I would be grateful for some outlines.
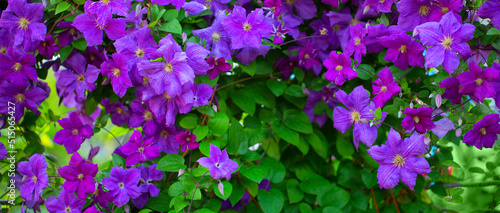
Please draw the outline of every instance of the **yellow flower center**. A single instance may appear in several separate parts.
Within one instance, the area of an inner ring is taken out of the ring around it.
[[[404,54],[404,52],[405,54],[407,50],[407,46],[405,45],[401,45],[399,49],[400,52]]]
[[[167,74],[172,72],[173,68],[171,64],[169,63],[165,65],[164,68],[164,69]]]
[[[382,92],[383,92],[387,91],[387,87],[386,86],[382,86],[380,90]]]
[[[160,134],[160,136],[164,137],[162,138],[167,138],[169,134],[167,131],[163,130]]]
[[[138,152],[143,153],[144,152],[144,148],[142,147],[141,146],[138,150]]]
[[[148,86],[149,84],[149,77],[145,76],[143,76],[143,84],[144,86]]]
[[[20,18],[18,22],[19,24],[18,28],[20,28],[24,30],[27,30],[28,26],[30,23],[27,19],[23,18]]]
[[[453,39],[451,37],[447,36],[446,35],[442,41],[441,39],[441,43],[440,43],[442,47],[446,50],[450,50],[451,49],[451,45],[453,41]]]
[[[447,7],[442,7],[441,13],[442,12],[443,14],[447,14],[445,13],[449,12],[449,8]]]
[[[81,82],[84,81],[84,76],[83,75],[79,75],[77,78],[77,80]]]
[[[77,178],[80,180],[84,178],[84,175],[83,174],[79,174]]]
[[[405,158],[403,158],[400,154],[396,154],[394,157],[393,161],[392,162],[393,164],[399,168],[403,166],[404,166],[405,162]]]
[[[310,57],[310,55],[309,54],[305,54],[304,57],[305,59],[309,59]]]
[[[353,19],[350,21],[351,25],[357,25],[355,24],[359,23],[359,21],[355,19]]]
[[[355,110],[351,112],[351,121],[357,124],[357,122],[358,124],[361,117],[360,113]]]
[[[15,97],[15,101],[18,103],[24,103],[24,102],[26,98],[23,94],[17,94]]]
[[[148,111],[146,111],[143,116],[146,121],[152,120],[152,114]]]
[[[122,182],[119,183],[119,188],[123,188],[124,187],[124,183]]]
[[[103,0],[101,1],[105,4],[107,4],[111,1],[109,0]]]
[[[288,5],[292,5],[296,3],[295,2],[298,0],[286,0],[286,2]]]
[[[358,38],[356,38],[355,41],[355,45],[360,45],[361,44],[361,40]]]
[[[417,123],[419,123],[419,117],[415,116],[414,118],[414,122]]]
[[[219,42],[221,38],[221,37],[220,33],[216,32],[213,32],[212,35],[211,40],[215,42]]]
[[[119,77],[121,73],[120,69],[116,68],[114,68],[110,71],[112,71],[114,76],[117,77]]]
[[[19,71],[22,67],[23,66],[19,63],[17,63],[12,66],[12,67],[15,71]]]
[[[335,68],[336,71],[341,71],[343,68],[343,66],[339,65],[338,64]]]
[[[36,183],[37,182],[37,178],[38,177],[34,176],[32,177],[32,181]]]
[[[419,12],[418,12],[420,16],[425,17],[423,16],[428,16],[429,12],[429,7],[425,6],[421,6],[419,9]]]
[[[481,78],[477,78],[475,81],[478,86],[482,84],[482,79]]]
[[[70,213],[71,211],[71,209],[68,205],[67,207],[66,205],[65,212]]]
[[[76,31],[75,28],[71,28],[69,31],[69,34],[73,36],[76,35]]]
[[[335,25],[331,28],[333,28],[335,32],[338,32],[340,28],[339,25]]]
[[[135,56],[138,58],[140,58],[144,56],[144,51],[142,49],[138,48],[135,52]]]
[[[164,94],[164,98],[167,100],[171,100],[173,98],[171,97],[167,94],[167,93],[166,91]]]
[[[188,136],[186,139],[187,142],[190,142],[191,140],[190,136],[189,138]]]
[[[7,49],[5,48],[7,47],[2,47],[1,49],[0,47],[0,51],[2,54],[6,54]]]
[[[378,2],[383,3],[385,2],[385,0],[381,0]]]
[[[75,135],[76,135],[80,132],[76,129],[74,129],[73,131],[72,129],[72,134]]]
[[[243,25],[243,29],[246,31],[249,31],[253,28],[252,27],[249,23],[244,23]]]
[[[104,26],[101,26],[96,20],[95,25],[99,30],[103,30],[104,28]]]
[[[93,61],[95,60],[95,56],[92,54],[90,54],[89,57],[90,60]]]
[[[327,35],[325,34],[329,31],[325,28],[322,28],[320,31],[321,36],[322,35]]]
[[[482,135],[486,135],[486,129],[485,128],[482,128],[481,127],[480,132]]]
[[[120,107],[119,107],[116,109],[117,113],[123,115],[121,114],[125,114],[125,111]]]

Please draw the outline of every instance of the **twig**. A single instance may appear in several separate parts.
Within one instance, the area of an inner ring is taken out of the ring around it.
[[[72,12],[62,17],[56,21],[48,32],[47,32],[46,36],[50,34],[54,28],[58,23],[71,15],[73,15],[79,7],[81,5],[77,5],[74,10],[70,11]]]
[[[115,135],[110,131],[104,127],[101,126],[96,128],[100,128],[106,131],[113,136],[120,146],[122,146],[122,145]]]
[[[396,208],[397,213],[400,213],[400,211],[396,200],[392,191],[392,189],[389,189],[389,191],[391,195],[393,202]]]
[[[198,181],[198,183],[196,183],[194,191],[191,199],[190,204],[188,208],[188,213],[189,213],[192,206],[192,202],[193,202],[196,191],[199,186],[199,184],[201,180],[208,172],[208,171],[204,173]]]
[[[398,80],[399,81],[412,71],[413,67],[411,67],[405,74],[401,76]]]
[[[373,201],[375,208],[377,213],[379,213],[378,205],[374,194],[373,187],[370,188]]]
[[[264,213],[264,212],[261,206],[252,194],[249,192],[247,187],[245,185],[244,188],[245,186],[245,191],[247,192],[254,203],[258,206],[260,210]],[[236,173],[239,179],[240,184],[241,182],[241,177],[238,171],[237,173]]]

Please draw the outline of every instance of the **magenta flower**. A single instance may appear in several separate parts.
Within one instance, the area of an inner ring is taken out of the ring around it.
[[[383,69],[378,73],[379,77],[379,78],[374,81],[372,86],[373,94],[376,94],[373,98],[373,102],[375,103],[376,107],[378,107],[382,108],[386,102],[390,100],[393,96],[395,96],[399,93],[401,89],[399,85],[394,81],[393,76],[390,70],[387,67]]]
[[[47,209],[50,213],[81,213],[86,200],[77,198],[74,194],[63,189],[59,193],[58,197],[52,196],[51,198],[47,199],[46,205]]]
[[[199,143],[197,142],[196,141],[196,135],[193,134],[189,131],[191,130],[186,130],[186,132],[176,135],[176,139],[177,141],[181,146],[181,151],[184,152],[189,148],[191,150],[193,150],[199,147]]]
[[[269,10],[269,12],[265,15],[267,16],[271,15],[273,18],[279,16],[281,12],[281,8],[282,4],[283,4],[281,0],[265,0],[263,9]]]
[[[461,20],[461,18],[459,14],[462,10],[463,5],[463,1],[459,0],[436,0],[438,1],[434,1],[430,8],[429,21],[433,22],[437,22],[441,20],[445,15],[449,13],[453,15],[456,19],[457,20]]]
[[[55,52],[59,52],[60,51],[60,47],[59,46],[55,44],[55,40],[54,39],[52,36],[46,36],[44,40],[41,42],[37,48],[38,52],[39,50],[40,55],[44,56],[47,58],[52,58]]]
[[[442,96],[444,98],[449,99],[451,104],[455,105],[456,104],[461,104],[462,94],[460,93],[460,89],[462,86],[459,81],[460,80],[456,77],[449,77],[440,82],[439,87],[441,88],[445,87],[445,91]]]
[[[228,181],[231,177],[231,173],[235,171],[239,167],[237,162],[233,160],[229,159],[226,149],[221,152],[220,148],[216,145],[210,144],[210,157],[204,157],[200,158],[197,162],[202,166],[208,168],[210,174],[214,179],[218,179],[224,177],[226,177]]]
[[[94,135],[94,133],[92,129],[89,125],[83,124],[80,118],[76,112],[69,113],[69,118],[65,118],[61,120],[57,120],[63,129],[57,132],[54,137],[54,142],[60,145],[64,145],[65,148],[69,154],[76,153],[74,152],[78,151],[81,145],[85,139],[88,139]]]
[[[58,168],[58,173],[66,180],[63,185],[63,188],[68,192],[76,192],[79,198],[85,200],[87,196],[87,193],[91,193],[95,191],[95,183],[93,178],[95,177],[98,171],[98,167],[97,164],[87,163],[85,159],[80,156],[78,152],[72,155],[69,164],[59,169]]]
[[[172,126],[168,126],[159,124],[159,128],[158,128],[156,133],[154,136],[153,145],[158,147],[161,151],[166,153],[167,154],[177,154],[179,151],[179,145],[176,140],[176,135],[181,133],[182,131],[177,127],[173,125]]]
[[[500,28],[500,2],[495,0],[491,0],[487,1],[482,4],[477,12],[477,15],[483,18],[490,18],[493,24],[496,28]]]
[[[344,52],[349,56],[353,55],[354,53],[354,58],[357,62],[357,67],[361,62],[361,55],[365,56],[367,50],[363,39],[367,33],[367,29],[365,28],[363,23],[357,23],[356,25],[352,25],[349,27],[350,35],[350,39],[348,43],[345,48]]]
[[[379,43],[388,49],[384,59],[391,62],[394,62],[394,65],[402,70],[407,70],[408,65],[413,66],[422,67],[424,63],[424,57],[422,54],[424,50],[422,46],[419,42],[415,41],[407,34],[398,33],[388,36],[381,37],[377,39]]]
[[[482,120],[474,124],[473,128],[464,135],[463,142],[478,148],[486,147],[484,148],[492,148],[494,143],[498,138],[498,134],[500,134],[500,116],[497,114],[491,114],[484,116]]]
[[[112,56],[114,60],[108,59],[100,65],[102,74],[110,79],[113,90],[118,96],[123,97],[126,92],[128,87],[132,87],[133,86],[129,76],[129,66],[128,62],[123,54],[119,53],[114,53]]]
[[[47,168],[47,163],[44,155],[40,154],[35,154],[29,158],[29,161],[23,161],[18,164],[18,171],[23,178],[20,189],[20,194],[23,199],[30,201],[39,198],[43,191],[49,184],[48,176],[46,172]]]
[[[415,27],[428,21],[430,13],[430,6],[431,8],[430,0],[402,0],[395,4],[400,14],[398,18],[398,25],[402,30],[407,31],[413,31]]]
[[[448,13],[438,22],[428,22],[420,25],[415,28],[415,32],[419,34],[422,44],[428,47],[425,57],[426,58],[425,67],[430,68],[436,67],[442,64],[446,72],[453,73],[460,63],[460,55],[463,57],[468,57],[471,53],[470,47],[466,42],[472,39],[475,28],[473,25],[467,23],[462,25],[453,15],[453,13]]]
[[[299,62],[298,64],[302,67],[306,69],[310,69],[314,67],[315,66],[319,66],[321,69],[321,63],[316,57],[318,50],[314,48],[313,44],[308,42],[304,46],[304,47],[299,48],[299,52],[298,56]],[[319,70],[316,74],[317,75],[319,74]]]
[[[483,70],[474,62],[469,62],[469,71],[461,73],[458,77],[459,82],[462,86],[459,92],[463,94],[468,94],[474,101],[479,102],[483,102],[484,98],[491,98],[495,97],[496,93],[494,83],[499,77],[499,70],[492,68],[487,67]]]
[[[273,26],[273,30],[270,35],[275,37],[273,39],[273,44],[276,45],[278,45],[284,43],[284,39],[286,38],[285,34],[291,31],[289,30],[284,28],[282,23],[281,22],[278,26],[278,27]]]
[[[123,153],[127,155],[126,162],[126,166],[130,166],[134,165],[138,163],[143,163],[147,161],[147,160],[151,161],[155,159],[160,156],[160,152],[157,146],[150,146],[154,138],[143,139],[141,133],[136,129],[130,138],[130,139],[127,143],[120,148]]]
[[[156,132],[157,126],[150,110],[144,108],[141,101],[137,99],[131,101],[130,105],[132,110],[132,114],[130,118],[129,125],[131,127],[142,127],[145,134],[150,136],[155,134],[154,133]]]
[[[24,53],[26,52],[21,53],[12,47],[8,47],[6,54],[0,54],[0,76],[5,79],[13,83],[17,82],[18,84],[22,81],[26,81],[29,79],[33,81],[38,81],[37,73],[34,67],[36,60],[33,53]]]
[[[234,6],[232,13],[223,20],[222,21],[223,27],[231,37],[231,49],[240,49],[247,46],[258,48],[262,45],[261,40],[262,37],[268,37],[272,30],[272,27],[267,20],[265,20],[262,9],[257,9],[250,13],[247,18],[246,14],[246,10],[242,7],[238,6]]]
[[[10,83],[7,81],[2,82],[4,83],[0,83],[0,113],[7,115],[9,113],[8,108],[8,102],[15,103],[16,107],[14,114],[15,120],[18,121],[24,116],[25,107],[33,112],[38,115],[40,112],[37,108],[48,96],[47,92],[43,89],[39,87],[34,86],[30,86],[30,84],[27,80],[19,83]]]
[[[178,10],[180,11],[181,7],[185,4],[185,0],[151,0],[152,5],[153,4],[157,4],[161,6],[171,4]]]
[[[113,202],[118,208],[124,205],[131,199],[129,198],[135,199],[141,194],[138,186],[141,176],[140,169],[135,168],[124,169],[120,167],[113,167],[111,170],[109,179],[108,177],[104,178],[102,182],[109,191],[113,197]]]
[[[83,213],[102,213],[102,212],[98,210],[95,206],[93,206],[89,208],[84,211]]]
[[[223,57],[217,58],[210,56],[207,60],[207,62],[211,68],[207,72],[208,76],[210,80],[215,78],[219,76],[221,74],[220,73],[228,71],[232,69],[232,68],[231,64],[227,63]]]
[[[92,46],[101,45],[103,41],[103,29],[108,37],[108,38],[112,40],[116,40],[126,35],[126,22],[122,19],[107,18],[104,22],[100,24],[97,16],[92,14],[85,13],[77,16],[74,20],[73,26],[81,32],[82,32],[87,42],[87,46]]]
[[[413,127],[419,133],[424,134],[428,130],[432,129],[436,126],[432,120],[432,110],[431,106],[426,108],[420,108],[416,109],[410,108],[405,108],[404,113],[406,116],[402,121],[402,127],[409,131],[413,130]]]
[[[417,174],[426,174],[431,172],[430,166],[424,157],[418,157],[426,152],[426,146],[424,142],[425,135],[415,133],[408,138],[402,140],[400,134],[391,128],[388,134],[386,144],[379,146],[374,146],[367,150],[371,157],[380,164],[377,175],[378,181],[380,188],[390,189],[396,186],[400,180],[413,190],[416,183]]]
[[[340,103],[344,104],[348,109],[337,105],[334,109],[332,117],[333,117],[334,128],[343,133],[344,133],[354,124],[353,134],[354,136],[353,141],[357,150],[360,141],[369,147],[374,143],[377,137],[377,128],[381,124],[370,126],[369,122],[376,117],[371,112],[376,110],[375,103],[370,102],[369,93],[361,86],[357,86],[348,96],[344,91],[340,90],[335,93],[335,95]],[[385,112],[382,119],[384,119],[387,114]]]
[[[86,89],[91,92],[97,88],[95,84],[100,72],[98,68],[93,65],[89,64],[87,66],[86,59],[81,54],[77,53],[72,56],[65,61],[70,66],[71,70],[66,69],[61,71],[57,84],[59,86],[66,87],[65,93],[76,91],[77,97],[78,100],[82,100],[85,96],[85,91]]]
[[[363,10],[373,9],[375,11],[385,13],[390,13],[392,5],[397,1],[395,0],[383,0],[385,1],[377,0],[365,0],[362,6]]]
[[[323,61],[323,65],[328,70],[324,75],[327,80],[331,81],[340,86],[346,81],[344,79],[351,80],[357,77],[357,72],[351,68],[352,62],[348,55],[345,53],[338,54],[334,51],[329,53],[329,58]]]
[[[42,23],[43,13],[44,7],[42,3],[27,3],[27,0],[9,0],[6,9],[2,13],[0,21],[0,28],[8,29],[13,36],[15,47],[21,46],[24,51],[29,52],[34,50],[38,46],[39,42],[44,40],[47,29],[44,23]]]
[[[113,197],[110,192],[106,191],[103,190],[102,184],[98,183],[100,184],[97,184],[95,191],[93,192],[92,199],[94,202],[98,204],[102,207],[110,211],[109,204],[107,204],[113,200]]]

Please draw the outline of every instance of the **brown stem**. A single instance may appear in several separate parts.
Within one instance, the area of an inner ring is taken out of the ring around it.
[[[373,187],[370,188],[373,201],[375,208],[377,213],[379,213],[378,205],[374,194]]]
[[[400,213],[400,211],[396,200],[394,195],[391,188],[390,190],[389,188],[389,191],[391,195],[393,202],[396,208],[397,213]]]
[[[74,10],[70,11],[72,12],[62,17],[56,21],[48,32],[47,32],[46,36],[50,34],[54,28],[58,23],[71,15],[73,15],[79,7],[81,5],[77,5]]]
[[[264,213],[264,212],[261,206],[252,194],[249,192],[247,187],[245,186],[244,185],[245,189],[245,190],[249,195],[252,201],[258,206],[260,210]],[[237,173],[236,173],[239,179],[240,184],[241,182],[241,177],[238,171]]]

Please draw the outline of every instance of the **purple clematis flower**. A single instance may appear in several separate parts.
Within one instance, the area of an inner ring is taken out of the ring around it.
[[[297,12],[298,16],[303,19],[310,19],[314,17],[316,15],[317,11],[316,5],[315,5],[313,0],[285,0],[283,5],[281,6],[285,8],[289,11],[293,11],[293,6]]]
[[[66,62],[72,70],[62,69],[57,83],[58,86],[66,87],[65,93],[70,92],[76,91],[77,97],[78,100],[82,100],[85,96],[85,91],[86,89],[91,92],[97,88],[95,84],[100,72],[98,68],[91,64],[87,65],[86,60],[81,54],[77,53],[66,60]]]
[[[33,53],[21,53],[17,51],[12,47],[8,47],[6,54],[0,54],[0,76],[5,79],[13,83],[19,83],[23,81],[27,81],[29,79],[33,81],[37,81],[38,79],[36,71],[33,66],[37,63]]]
[[[202,157],[197,161],[200,165],[205,167],[209,169],[209,173],[214,179],[218,179],[224,177],[226,177],[228,181],[231,177],[231,173],[235,171],[239,167],[237,162],[233,160],[229,159],[226,149],[221,152],[220,148],[216,145],[210,144],[210,157]]]
[[[128,87],[132,87],[133,86],[129,76],[129,64],[124,55],[120,53],[114,53],[112,56],[113,60],[109,59],[102,63],[100,67],[103,75],[111,79],[111,83],[113,90],[119,97],[123,97],[126,92]]]
[[[322,96],[321,92],[315,91],[310,89],[307,93],[308,97],[305,105],[303,109],[304,113],[305,112],[309,119],[311,123],[315,121],[317,122],[320,127],[322,127],[326,121],[328,117],[326,113],[322,114],[316,114],[314,113],[314,109],[319,102],[322,101]]]
[[[147,160],[151,161],[155,159],[160,156],[160,152],[157,146],[150,146],[154,138],[143,139],[141,133],[136,129],[130,138],[130,139],[127,143],[120,148],[123,153],[127,155],[126,162],[126,166],[130,166],[134,165],[138,163],[143,163],[147,161]]]
[[[112,123],[118,126],[121,126],[127,123],[128,124],[131,115],[130,114],[130,107],[126,106],[124,106],[122,102],[116,101],[110,104],[110,100],[111,99],[107,98],[101,101],[101,105],[105,107],[105,112],[107,113],[111,113],[111,116],[110,116]]]
[[[218,77],[220,74],[220,73],[228,71],[232,69],[232,68],[231,64],[227,63],[224,58],[225,57],[215,58],[211,56],[207,59],[207,62],[211,68],[207,72],[209,79],[211,80]]]
[[[273,39],[273,44],[275,45],[279,45],[283,43],[284,43],[284,39],[286,38],[285,34],[291,31],[289,30],[284,28],[282,23],[281,22],[278,26],[278,27],[273,26],[273,30],[270,35],[275,37]]]
[[[459,14],[462,10],[463,5],[463,1],[459,0],[437,0],[431,4],[429,17],[429,21],[433,22],[437,22],[441,20],[445,15],[449,13],[453,15],[458,21],[462,20],[462,19]]]
[[[441,97],[449,99],[451,104],[460,104],[461,102],[462,94],[460,93],[460,89],[462,86],[459,81],[460,80],[456,77],[449,77],[440,82],[439,87],[441,88],[445,87],[445,91]]]
[[[77,198],[74,194],[63,189],[59,193],[58,197],[53,196],[47,200],[46,205],[48,211],[52,213],[81,213],[86,200]]]
[[[195,75],[205,75],[210,68],[210,66],[205,60],[205,59],[208,55],[211,52],[197,44],[192,42],[187,42],[186,45],[186,50],[187,62],[189,66],[193,69]]]
[[[224,19],[221,22],[224,28],[231,37],[231,49],[240,49],[246,46],[248,46],[256,48],[260,48],[261,44],[261,37],[268,37],[272,30],[272,26],[269,22],[265,20],[262,9],[257,9],[249,14],[247,18],[246,14],[246,10],[239,6],[234,6],[232,13]]]
[[[83,213],[102,213],[102,212],[98,210],[95,206],[93,206],[89,208],[84,211]]]
[[[351,80],[357,77],[357,72],[351,68],[352,64],[351,60],[346,53],[337,54],[335,51],[331,51],[329,57],[329,58],[324,61],[323,64],[327,70],[324,76],[328,80],[333,82],[337,85],[342,86],[346,79]]]
[[[49,184],[48,176],[46,172],[47,168],[47,163],[44,155],[40,154],[35,154],[29,158],[29,161],[23,161],[18,164],[18,171],[23,178],[22,184],[20,188],[20,194],[23,199],[28,200],[33,200],[39,198],[43,191]]]
[[[386,0],[382,1],[378,0],[365,0],[362,6],[364,11],[373,10],[379,12],[386,13],[390,13],[392,5],[397,1],[395,0]]]
[[[469,71],[461,73],[458,77],[461,86],[460,93],[463,94],[468,94],[474,101],[479,102],[483,102],[485,98],[491,98],[495,97],[496,93],[494,83],[499,77],[499,73],[500,71],[493,68],[486,67],[483,71],[476,62],[469,62]]]
[[[59,169],[58,168],[58,173],[66,180],[63,185],[66,192],[75,192],[80,199],[85,200],[87,196],[87,193],[91,193],[95,191],[95,183],[93,178],[95,177],[98,171],[98,167],[97,164],[88,163],[78,153],[72,154],[69,164]]]
[[[148,202],[149,198],[149,196],[154,197],[158,197],[159,195],[160,189],[152,183],[154,182],[152,181],[158,181],[162,179],[163,177],[163,171],[157,170],[156,168],[157,166],[158,165],[154,164],[148,167],[142,166],[138,168],[141,169],[141,179],[139,188],[142,193],[138,198],[132,200],[132,203],[138,208],[142,208]]]
[[[70,154],[74,153],[78,151],[81,145],[85,139],[88,139],[94,135],[92,128],[88,125],[84,124],[83,123],[76,112],[69,113],[69,118],[65,118],[61,120],[58,120],[58,123],[64,128],[56,133],[54,137],[54,142],[60,145],[64,145],[69,155]]]
[[[375,103],[370,102],[369,93],[361,86],[357,86],[348,96],[344,91],[340,90],[335,93],[337,98],[340,103],[344,104],[347,108],[336,106],[333,112],[333,119],[334,127],[341,132],[344,133],[349,129],[351,125],[354,125],[353,133],[354,135],[354,144],[357,150],[360,141],[369,147],[374,143],[377,137],[377,125],[370,126],[369,121],[376,117],[370,112],[376,110]],[[383,113],[382,119],[384,119],[387,114]]]
[[[165,152],[167,154],[177,154],[179,151],[179,144],[178,144],[176,139],[176,135],[181,133],[182,132],[178,127],[174,126],[169,127],[165,125],[159,124],[159,128],[158,128],[153,140],[153,145],[158,147],[159,148],[161,152]]]
[[[474,124],[473,128],[464,135],[463,142],[478,148],[486,147],[484,148],[492,148],[494,143],[498,138],[498,134],[500,134],[500,116],[497,114],[491,114],[484,116],[482,120]]]
[[[131,66],[143,60],[155,59],[161,56],[156,52],[157,45],[150,31],[151,31],[149,27],[144,27],[132,33],[132,36],[126,36],[117,40],[112,44],[115,46],[118,53],[122,53],[127,60]]]
[[[388,36],[384,36],[377,39],[379,43],[388,49],[384,59],[391,62],[394,62],[394,65],[402,70],[407,70],[408,65],[413,66],[422,67],[424,63],[424,57],[422,54],[424,49],[420,43],[414,40],[410,36],[406,34],[399,33]]]
[[[407,31],[413,31],[415,27],[428,21],[430,13],[431,1],[429,0],[402,0],[396,3],[399,13],[398,21],[398,25],[402,30]]]
[[[46,36],[44,40],[41,42],[37,48],[38,52],[39,50],[40,55],[44,56],[47,58],[52,58],[55,52],[59,52],[60,51],[60,47],[59,46],[55,44],[55,40],[54,39],[52,36]]]
[[[16,122],[20,120],[24,114],[24,107],[34,112],[35,114],[39,114],[41,112],[37,109],[37,105],[39,105],[49,96],[41,87],[32,86],[26,81],[19,83],[20,84],[7,82],[9,81],[5,81],[0,84],[0,113],[7,115],[8,111],[9,102],[14,103],[16,109],[14,113],[14,117]]]
[[[207,44],[207,48],[211,46],[211,54],[218,58],[221,57],[228,59],[231,59],[231,54],[229,46],[230,41],[230,36],[224,29],[222,22],[225,18],[225,10],[215,12],[215,19],[211,26],[203,29],[193,30],[192,33],[196,36],[206,40]]]
[[[318,50],[313,47],[315,46],[311,43],[306,43],[303,47],[299,48],[299,52],[298,56],[299,61],[298,62],[299,66],[300,66],[306,69],[310,69],[315,67],[316,66],[322,67],[320,66],[321,62],[316,58],[318,53]],[[314,68],[313,71],[317,76],[319,74],[320,70],[315,72]]]
[[[25,52],[31,52],[38,46],[39,42],[45,40],[45,34],[47,30],[45,25],[42,21],[44,7],[42,3],[29,3],[25,0],[9,0],[6,9],[2,13],[0,21],[0,28],[7,29],[13,36],[15,47],[21,46]]]
[[[424,157],[418,157],[426,152],[426,146],[424,142],[425,135],[415,133],[411,136],[402,140],[400,134],[391,128],[388,134],[386,144],[379,146],[374,146],[367,150],[371,157],[380,164],[377,175],[378,181],[380,188],[390,189],[396,186],[400,180],[413,190],[416,183],[417,174],[426,174],[431,172],[430,166]]]
[[[477,15],[483,18],[490,18],[493,24],[496,28],[500,28],[500,2],[495,0],[491,0],[487,1],[482,4],[477,12]]]
[[[176,135],[176,139],[177,141],[181,146],[181,151],[183,152],[187,151],[188,147],[191,150],[193,150],[199,147],[199,143],[197,142],[196,141],[196,135],[193,134],[189,131],[191,130],[186,130],[186,132]]]
[[[350,39],[345,48],[344,51],[349,56],[353,55],[354,53],[354,58],[357,62],[357,67],[361,62],[361,55],[366,55],[366,47],[363,39],[367,32],[366,28],[363,27],[363,23],[358,23],[358,24],[350,26],[349,28],[350,32]]]
[[[375,103],[376,107],[378,107],[382,108],[386,102],[399,93],[401,89],[399,85],[394,81],[393,76],[390,70],[387,67],[383,69],[378,73],[379,77],[379,78],[374,81],[372,86],[373,94],[376,94],[373,98],[373,102]]]
[[[116,40],[126,35],[126,22],[122,19],[117,19],[109,17],[105,19],[100,24],[101,20],[100,21],[97,15],[85,13],[79,15],[75,17],[73,25],[77,29],[84,34],[85,39],[87,42],[87,46],[92,46],[101,45],[103,41],[103,30],[105,31],[109,39]]]
[[[61,31],[63,32],[58,33],[58,40],[61,47],[64,47],[68,45],[71,45],[71,42],[80,38],[83,37],[83,34],[76,29],[72,24],[74,22],[66,21],[62,21],[57,24],[57,27],[61,28],[65,28],[67,30]]]
[[[213,90],[211,86],[207,84],[203,83],[201,83],[196,86],[196,90],[195,92],[193,106],[196,107],[197,107],[210,104],[209,103],[209,100],[212,96]]]
[[[263,9],[265,10],[269,10],[269,11],[266,15],[266,16],[277,17],[280,15],[281,11],[281,7],[283,4],[281,0],[264,0],[264,5]]]
[[[138,186],[140,180],[141,174],[140,170],[136,168],[125,169],[118,167],[113,167],[111,170],[109,179],[108,177],[104,178],[102,182],[109,191],[113,197],[113,203],[118,207],[125,205],[131,198],[134,199],[140,196],[140,190]]]
[[[129,0],[100,0],[96,2],[92,1],[86,1],[84,6],[85,12],[90,14],[94,14],[99,17],[97,18],[98,22],[103,27],[108,19],[114,14],[127,17],[131,1]]]
[[[154,135],[155,131],[156,133],[157,126],[150,110],[144,108],[141,101],[137,99],[134,99],[130,104],[132,110],[132,114],[130,118],[129,125],[131,127],[141,127],[142,125],[144,133],[149,136]]]
[[[177,10],[180,10],[183,5],[185,4],[185,0],[151,0],[151,1],[152,4],[156,4],[162,6],[166,5],[171,4],[176,7]]]
[[[426,108],[421,108],[415,109],[409,108],[405,108],[404,113],[406,116],[402,121],[402,127],[409,131],[413,130],[414,127],[415,129],[418,133],[423,134],[427,132],[427,130],[433,129],[435,126],[434,122],[432,120],[432,110],[431,106]]]
[[[449,13],[444,15],[440,22],[427,22],[416,27],[414,33],[418,34],[423,45],[428,47],[425,57],[426,59],[425,68],[431,68],[436,67],[442,64],[446,72],[453,73],[460,63],[460,54],[463,58],[470,56],[471,52],[469,45],[466,42],[472,39],[475,28],[473,25],[467,23],[462,25],[453,15],[453,13]]]
[[[109,204],[107,204],[113,200],[113,197],[110,192],[106,191],[103,190],[102,185],[101,183],[97,184],[95,191],[93,192],[92,199],[95,203],[97,203],[102,207],[110,211]]]

